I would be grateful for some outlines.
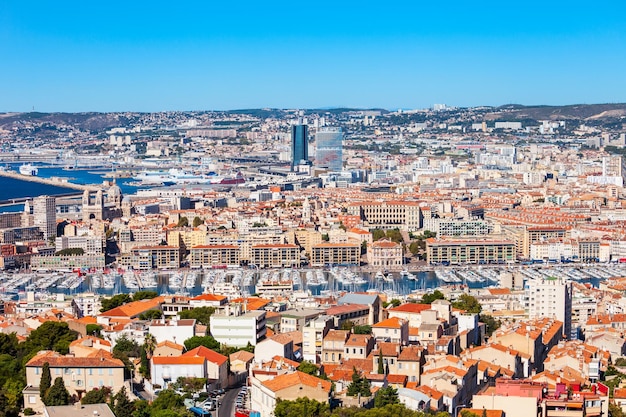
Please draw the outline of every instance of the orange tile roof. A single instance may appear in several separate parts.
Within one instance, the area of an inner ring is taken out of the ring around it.
[[[270,380],[262,381],[263,385],[275,393],[284,390],[284,389],[300,385],[312,388],[318,388],[319,385],[325,392],[330,392],[331,388],[331,381],[326,381],[299,371],[295,371],[294,373],[279,375]],[[307,395],[306,391],[302,393],[304,397]]]
[[[191,298],[191,300],[198,301],[223,301],[221,300],[227,299],[227,297],[222,295],[208,294],[204,293],[206,294],[201,294],[195,297]]]
[[[152,362],[156,365],[193,365],[204,364],[207,359],[201,356],[180,356],[168,356],[152,357]]]
[[[103,350],[99,350],[86,357],[64,356],[56,352],[50,351],[43,351],[31,359],[26,365],[28,367],[42,367],[45,362],[49,363],[50,367],[74,367],[115,368],[123,368],[124,364],[121,360],[112,358],[111,354]]]
[[[372,326],[374,328],[391,328],[400,329],[407,322],[404,320],[396,317],[392,317],[385,320],[381,321],[377,323]]]
[[[100,316],[107,317],[124,317],[133,318],[148,310],[160,308],[161,304],[165,303],[165,299],[163,296],[159,296],[152,299],[147,299],[131,302],[101,313]]]
[[[412,313],[420,313],[423,311],[431,309],[431,305],[430,304],[408,303],[407,303],[391,309],[390,310],[390,311],[394,311]]]
[[[217,364],[219,366],[227,362],[228,358],[227,357],[216,352],[204,346],[200,346],[187,352],[182,355],[184,357],[203,357],[209,362]]]

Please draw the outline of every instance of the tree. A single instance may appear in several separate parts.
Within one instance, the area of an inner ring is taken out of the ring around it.
[[[101,334],[102,326],[101,326],[97,324],[87,324],[86,327],[86,334],[88,335],[92,335],[97,337],[101,337]]]
[[[104,386],[99,388],[95,388],[88,392],[82,397],[81,402],[83,404],[96,404],[107,403],[112,390],[108,387]]]
[[[129,339],[126,335],[121,335],[117,340],[112,352],[114,354],[119,353],[123,353],[130,357],[140,357],[140,349],[138,343],[134,340]]]
[[[387,386],[378,390],[375,398],[374,405],[376,408],[383,407],[390,404],[399,404],[398,394],[397,390],[391,386]]]
[[[19,377],[8,379],[2,388],[6,402],[6,410],[14,410],[18,409],[20,401],[23,399],[23,394],[22,392],[26,384],[25,384]]]
[[[116,417],[132,417],[133,415],[134,407],[127,394],[125,385],[118,392],[118,393],[114,395],[111,402],[112,404],[112,410]]]
[[[68,248],[55,252],[56,257],[57,256],[70,256],[83,255],[84,253],[84,249],[80,248]]]
[[[183,398],[171,390],[162,390],[152,404],[152,412],[160,410],[176,409],[179,408],[184,407],[184,403]]]
[[[193,220],[193,227],[195,228],[199,226],[205,222],[199,217],[197,215]]]
[[[346,320],[342,322],[340,326],[340,330],[349,330],[351,331],[354,326],[354,323],[350,320]]]
[[[78,333],[69,329],[68,323],[63,322],[47,321],[37,328],[36,330],[32,331],[24,345],[27,356],[33,356],[38,352],[42,350],[54,350],[62,354],[67,354],[69,351],[69,344],[78,338]]]
[[[108,311],[112,309],[120,306],[124,304],[132,301],[131,297],[127,294],[117,294],[110,298],[105,298],[100,301],[102,306],[100,310],[102,312]]]
[[[184,341],[184,346],[188,351],[194,349],[199,346],[204,346],[210,349],[215,351],[219,351],[221,346],[220,343],[215,340],[212,336],[208,335],[209,336],[194,336]]]
[[[197,307],[188,310],[184,310],[179,313],[179,317],[182,319],[196,319],[198,323],[208,326],[210,325],[210,319],[211,315],[215,313],[215,307]]]
[[[156,339],[153,334],[147,333],[144,339],[144,344],[143,346],[149,360],[151,358],[154,351],[157,345],[157,343]]]
[[[364,397],[368,397],[371,395],[370,384],[368,380],[364,377],[361,377],[355,366],[353,369],[352,382],[348,385],[347,390],[347,396],[355,396],[360,395]]]
[[[444,295],[441,291],[437,290],[436,290],[432,293],[428,293],[423,295],[421,300],[420,303],[423,304],[431,304],[433,301],[441,299],[445,299]]]
[[[371,334],[372,330],[372,327],[369,325],[357,325],[353,327],[352,332],[355,334]]]
[[[189,225],[189,221],[187,217],[181,217],[178,222],[177,225],[179,227],[186,227]]]
[[[45,362],[42,367],[42,374],[39,386],[40,392],[40,397],[42,400],[46,397],[47,393],[51,386],[51,375],[48,362]]]
[[[501,321],[496,319],[490,315],[484,314],[480,314],[479,317],[479,321],[486,324],[486,330],[485,332],[487,337],[490,337],[501,325]]]
[[[151,417],[150,410],[150,404],[145,400],[138,400],[134,402],[134,408],[133,417]]]
[[[480,304],[476,298],[468,294],[462,294],[457,301],[453,302],[452,305],[455,308],[466,311],[467,313],[474,314],[478,314],[481,312],[482,308]]]
[[[155,291],[147,290],[143,290],[141,291],[137,291],[132,297],[132,301],[137,301],[145,299],[152,299],[158,296],[158,293]]]
[[[373,241],[377,241],[381,239],[385,238],[386,235],[384,230],[380,229],[375,229],[372,231],[372,235]]]
[[[292,401],[278,400],[275,407],[274,412],[274,417],[325,417],[330,415],[328,403],[322,403],[315,400],[304,397],[300,397]]]
[[[297,368],[298,371],[311,375],[316,376],[318,375],[319,369],[316,365],[308,361],[304,360],[305,361],[301,362]]]
[[[379,349],[378,365],[377,369],[377,373],[380,374],[384,374],[384,369],[383,356],[382,349]]]
[[[67,405],[70,403],[70,397],[69,393],[64,384],[63,377],[57,377],[52,385],[48,391],[43,402],[46,406],[50,406]]]
[[[139,317],[140,320],[147,320],[149,321],[161,318],[163,314],[161,310],[153,309],[152,309],[140,314]]]

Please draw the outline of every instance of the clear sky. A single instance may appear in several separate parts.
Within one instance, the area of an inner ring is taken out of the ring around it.
[[[529,0],[517,1],[453,1],[427,0],[370,2],[345,0],[304,2],[290,1],[116,1],[56,1],[0,0],[0,111],[112,111],[217,110],[268,107],[287,108],[355,107],[424,108],[440,103],[457,106],[519,104],[560,104],[626,102],[626,1]]]

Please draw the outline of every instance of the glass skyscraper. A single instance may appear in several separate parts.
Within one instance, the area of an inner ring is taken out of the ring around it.
[[[342,144],[343,136],[341,128],[337,127],[323,127],[316,134],[316,159],[315,164],[319,167],[328,169],[329,171],[338,172],[342,171]]]
[[[308,130],[307,125],[298,124],[291,127],[291,169],[293,170],[296,165],[300,164],[301,161],[308,161]]]

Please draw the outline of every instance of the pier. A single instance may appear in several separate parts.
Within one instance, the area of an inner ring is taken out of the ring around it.
[[[52,178],[43,178],[35,176],[23,175],[12,171],[0,170],[0,177],[4,177],[11,178],[24,181],[32,182],[54,186],[84,191],[86,190],[91,192],[95,192],[103,188],[95,185],[84,185],[76,184],[65,181],[58,177]]]

